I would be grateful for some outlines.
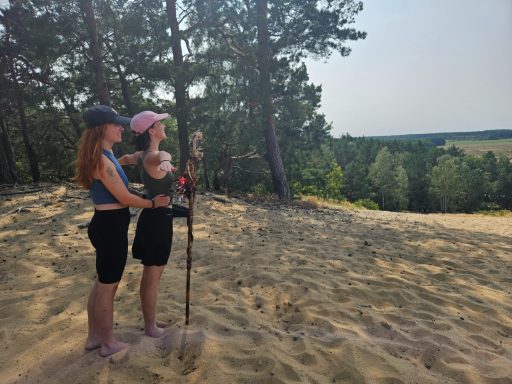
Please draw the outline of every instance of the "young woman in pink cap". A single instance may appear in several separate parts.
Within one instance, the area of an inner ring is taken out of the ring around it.
[[[139,259],[144,266],[140,287],[140,295],[145,326],[145,334],[156,338],[163,335],[165,323],[156,320],[156,306],[160,280],[170,255],[173,231],[173,216],[171,207],[166,207],[152,210],[144,209],[139,218],[132,250],[134,258]],[[149,111],[145,111],[133,116],[130,125],[132,132],[136,135],[135,142],[137,152],[122,156],[119,160],[120,165],[137,165],[148,198],[162,194],[168,195],[172,199],[172,189],[175,178],[173,174],[177,169],[171,165],[171,154],[159,150],[159,145],[166,137],[165,126],[161,121],[168,117],[168,113],[160,114]]]
[[[131,119],[121,116],[109,106],[97,105],[86,110],[83,115],[87,128],[80,140],[77,157],[76,181],[83,187],[90,191],[95,210],[94,215],[88,227],[88,235],[96,251],[96,265],[97,279],[90,293],[87,306],[88,320],[88,334],[85,346],[86,351],[100,348],[100,355],[108,356],[129,346],[125,343],[115,340],[113,333],[113,312],[114,298],[125,267],[128,249],[128,238],[127,234],[130,218],[128,206],[150,209],[169,205],[170,201],[168,195],[152,196],[151,200],[142,198],[129,192],[127,178],[112,152],[113,145],[120,142],[123,126],[129,123]]]

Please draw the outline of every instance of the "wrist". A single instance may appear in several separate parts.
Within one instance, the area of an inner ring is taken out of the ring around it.
[[[151,207],[149,208],[154,209],[155,207],[155,203],[154,199],[151,199]]]

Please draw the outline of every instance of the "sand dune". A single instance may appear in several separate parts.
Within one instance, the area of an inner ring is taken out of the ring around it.
[[[186,224],[184,219],[176,219],[173,251],[162,282],[158,308],[160,319],[170,322],[163,337],[156,340],[143,335],[138,293],[141,266],[130,256],[116,300],[115,333],[132,346],[108,359],[82,349],[86,334],[86,299],[94,278],[94,254],[85,230],[76,226],[92,217],[92,208],[86,194],[70,185],[48,186],[41,191],[22,195],[0,196],[0,383],[383,383],[387,384],[432,383],[512,383],[512,219],[477,215],[433,215],[364,211],[309,210],[266,203],[249,203],[235,198],[217,199],[212,195],[198,195],[195,215],[190,327],[184,326]],[[132,240],[136,221],[133,217],[129,235]]]

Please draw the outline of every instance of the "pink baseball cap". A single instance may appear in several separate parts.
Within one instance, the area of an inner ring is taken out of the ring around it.
[[[150,111],[144,111],[135,115],[131,120],[130,125],[131,131],[137,134],[142,134],[156,122],[162,120],[166,119],[169,115],[168,113],[157,114],[157,113]]]

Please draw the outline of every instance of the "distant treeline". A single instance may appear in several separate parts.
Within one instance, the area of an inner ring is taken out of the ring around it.
[[[378,140],[390,141],[391,140],[411,141],[422,140],[430,141],[437,145],[445,145],[447,140],[458,141],[490,140],[507,139],[512,138],[512,129],[498,129],[496,130],[489,130],[469,132],[455,132],[420,134],[392,135],[394,136],[372,136],[368,137]]]
[[[493,152],[488,152],[481,157],[467,155],[455,146],[445,149],[423,140],[411,141],[400,140],[388,141],[365,138],[354,138],[346,136],[338,139],[332,139],[331,148],[341,172],[343,181],[341,189],[344,197],[351,201],[359,201],[363,205],[377,203],[381,209],[392,210],[407,210],[425,212],[441,211],[446,212],[471,212],[481,210],[512,209],[512,166],[507,156],[501,155],[497,157]]]

